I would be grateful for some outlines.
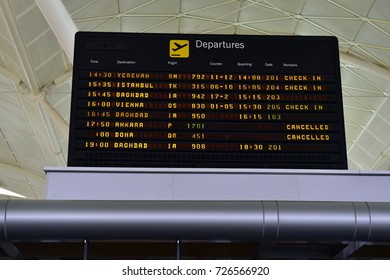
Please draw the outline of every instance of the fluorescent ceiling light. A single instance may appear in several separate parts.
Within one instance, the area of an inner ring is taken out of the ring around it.
[[[14,197],[23,198],[27,198],[24,196],[19,194],[5,189],[0,187],[0,195],[12,196]]]

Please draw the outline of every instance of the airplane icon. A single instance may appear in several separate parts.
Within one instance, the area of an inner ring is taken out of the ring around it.
[[[170,40],[169,47],[169,53],[170,57],[175,58],[187,58],[189,57],[190,47],[189,43],[191,43],[187,40],[182,40],[176,39],[174,40]]]
[[[187,43],[182,45],[178,44],[180,43],[174,42],[174,44],[176,47],[177,48],[173,48],[171,49],[175,52],[183,48],[189,44]]]

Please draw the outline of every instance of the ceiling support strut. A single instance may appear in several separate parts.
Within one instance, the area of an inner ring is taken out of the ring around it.
[[[74,36],[78,29],[74,23],[73,19],[72,19],[61,0],[35,0],[36,3],[62,47],[71,63],[73,63],[74,43]]]

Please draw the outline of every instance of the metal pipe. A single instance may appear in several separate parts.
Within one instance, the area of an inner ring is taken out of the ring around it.
[[[272,240],[322,240],[345,241],[390,241],[390,203],[338,202],[265,201],[58,201],[2,200],[0,204],[0,241],[35,240],[71,240],[116,239],[171,240],[242,240],[249,241]]]

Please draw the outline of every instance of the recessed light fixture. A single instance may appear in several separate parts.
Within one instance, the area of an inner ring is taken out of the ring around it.
[[[0,187],[0,195],[12,196],[14,197],[23,198],[27,198],[24,196],[19,194],[5,189]]]

